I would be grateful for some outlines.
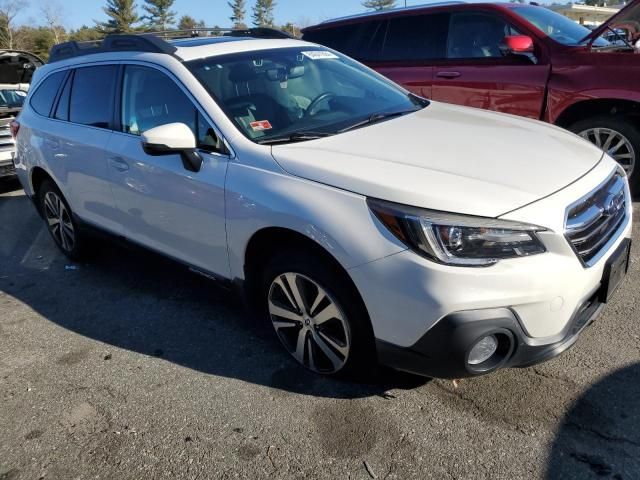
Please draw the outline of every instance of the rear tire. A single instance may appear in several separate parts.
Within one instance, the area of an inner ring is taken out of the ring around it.
[[[623,167],[629,176],[629,182],[636,193],[640,187],[640,131],[633,123],[630,117],[607,115],[601,115],[588,118],[577,122],[570,126],[569,130],[581,136],[605,151]]]
[[[323,375],[368,378],[377,370],[374,337],[369,318],[362,301],[346,274],[321,257],[312,256],[300,250],[275,255],[267,264],[264,270],[260,291],[260,304],[266,316],[272,322],[276,335],[290,354],[307,369]]]
[[[58,247],[66,256],[72,260],[78,260],[82,258],[85,251],[85,246],[86,240],[78,224],[68,203],[56,185],[51,180],[45,180],[42,184],[39,190],[38,197],[41,214],[46,223],[49,232]]]

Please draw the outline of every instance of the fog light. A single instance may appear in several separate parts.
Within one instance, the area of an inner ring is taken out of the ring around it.
[[[498,346],[498,340],[494,335],[490,335],[483,338],[478,342],[474,346],[471,350],[468,357],[468,363],[471,365],[479,365],[491,358],[497,350]]]

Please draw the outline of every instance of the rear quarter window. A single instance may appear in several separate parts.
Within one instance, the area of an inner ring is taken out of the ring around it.
[[[31,108],[37,113],[44,116],[49,116],[58,91],[65,77],[66,72],[56,72],[44,79],[33,94],[30,101]]]
[[[387,26],[387,22],[383,20],[374,20],[341,26],[331,27],[305,33],[303,40],[320,44],[338,51],[355,59],[362,61],[373,61],[378,60],[381,52]]]

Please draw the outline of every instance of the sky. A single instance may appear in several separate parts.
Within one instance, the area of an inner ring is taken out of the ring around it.
[[[276,0],[275,16],[277,24],[283,24],[290,22],[300,25],[310,25],[331,18],[363,12],[362,0]],[[52,1],[60,12],[67,28],[78,28],[84,24],[92,26],[95,20],[106,20],[102,8],[107,2],[103,0],[27,0],[30,6],[22,11],[16,19],[17,23],[36,25],[43,23],[39,17],[40,5]],[[218,25],[222,27],[231,26],[230,15],[230,9],[227,5],[227,0],[175,0],[174,9],[180,15],[188,14],[199,20],[204,20],[207,26]],[[407,6],[429,3],[429,0],[407,0]],[[247,0],[248,10],[248,23],[250,23],[250,11],[253,1]],[[397,5],[402,6],[405,0],[399,0]],[[144,0],[137,0],[138,5]]]

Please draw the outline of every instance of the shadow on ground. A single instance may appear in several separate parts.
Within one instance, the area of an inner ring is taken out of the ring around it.
[[[327,397],[350,398],[383,395],[391,388],[413,388],[426,383],[426,379],[396,372],[382,372],[371,385],[327,379],[310,373],[299,367],[280,346],[269,322],[251,318],[233,295],[221,290],[210,281],[189,272],[182,266],[141,249],[127,248],[98,241],[92,260],[86,264],[73,265],[58,252],[30,202],[24,195],[0,198],[0,290],[27,305],[48,320],[71,331],[109,345],[146,355],[152,356],[209,374],[234,378],[287,391]]]
[[[563,420],[552,446],[547,473],[547,479],[580,479],[596,477],[619,479],[627,479],[638,478],[640,470],[640,401],[637,396],[637,386],[640,382],[640,363],[636,363],[606,376],[586,391],[573,405]]]

